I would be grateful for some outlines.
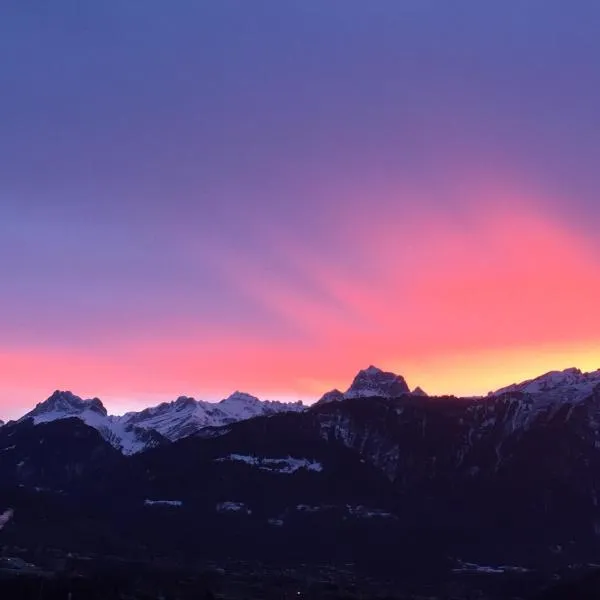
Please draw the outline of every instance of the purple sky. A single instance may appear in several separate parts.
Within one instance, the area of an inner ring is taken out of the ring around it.
[[[600,326],[592,310],[598,297],[600,205],[600,3],[594,0],[505,2],[401,0],[205,1],[54,2],[6,0],[0,9],[0,277],[3,284],[0,317],[0,416],[17,412],[58,387],[123,399],[122,405],[181,393],[220,397],[243,385],[256,394],[312,398],[329,385],[345,385],[357,369],[376,361],[435,391],[478,392],[519,375],[505,353],[533,358],[549,348],[548,368],[594,355],[600,343]],[[506,323],[520,322],[518,330],[487,330],[497,311],[485,315],[464,340],[456,323],[459,297],[471,298],[470,283],[444,308],[424,306],[423,297],[404,300],[420,278],[442,286],[438,257],[450,246],[453,268],[479,282],[483,272],[500,273],[508,287],[517,261],[500,264],[505,242],[527,257],[539,252],[541,276]],[[528,318],[573,262],[580,268],[573,294],[529,326]],[[506,359],[506,369],[482,364],[476,390],[462,384],[460,374],[483,349]],[[489,271],[468,261],[482,251]],[[388,325],[371,322],[372,310],[387,316]],[[565,262],[555,274],[546,259]],[[481,240],[497,239],[493,253]],[[543,333],[560,322],[556,337]],[[563,327],[575,315],[582,321]],[[527,238],[536,222],[533,243]]]

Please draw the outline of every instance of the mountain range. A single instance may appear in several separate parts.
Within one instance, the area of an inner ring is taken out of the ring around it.
[[[294,403],[274,401],[262,401],[252,395],[237,391],[219,402],[209,402],[182,396],[173,401],[120,416],[110,415],[99,398],[85,400],[69,391],[57,391],[18,420],[19,424],[30,419],[35,425],[68,418],[77,418],[96,430],[115,448],[127,455],[133,454],[204,431],[206,436],[214,429],[251,418],[287,412],[302,412],[310,409],[300,401]],[[487,402],[483,399],[474,406],[473,411],[484,412],[483,407],[490,404],[490,398],[501,398],[505,396],[528,398],[520,408],[518,419],[527,422],[536,418],[541,411],[569,406],[573,408],[581,401],[589,397],[600,383],[600,371],[584,373],[574,367],[563,371],[553,371],[531,380],[507,386],[489,393]],[[428,398],[420,386],[411,391],[403,377],[372,366],[359,371],[345,393],[335,389],[324,394],[315,406],[357,398],[399,398],[404,396]],[[514,423],[516,428],[526,423]]]
[[[187,436],[258,416],[267,416],[283,412],[301,412],[309,408],[300,401],[296,402],[262,401],[252,395],[238,391],[217,403],[209,402],[183,396],[172,402],[165,402],[153,407],[119,416],[110,415],[99,398],[85,400],[69,391],[58,390],[17,421],[22,422],[32,418],[34,425],[69,418],[78,418],[87,425],[94,428],[114,447],[128,456],[165,443],[177,441]],[[390,398],[412,393],[401,376],[371,366],[358,373],[348,390],[344,393],[334,390],[325,394],[317,403],[322,404],[330,401],[350,398],[385,397]],[[418,395],[425,395],[418,387],[414,393]]]
[[[137,412],[111,417],[99,399],[83,400],[69,392],[56,392],[23,417],[0,427],[0,509],[12,507],[16,515],[1,533],[5,543],[34,544],[116,554],[159,553],[173,555],[291,557],[297,560],[364,561],[393,566],[427,564],[429,569],[456,560],[487,564],[516,564],[525,570],[553,563],[596,560],[600,550],[600,371],[585,374],[576,369],[548,373],[532,380],[502,388],[481,398],[431,397],[399,376],[371,366],[359,372],[345,392],[331,390],[312,406],[264,401],[238,391],[217,404],[185,397]]]
[[[46,400],[38,404],[34,409],[23,416],[18,422],[23,422],[31,419],[35,425],[70,418],[77,418],[96,430],[115,448],[128,455],[143,451],[161,444],[172,442],[207,428],[218,427],[249,418],[273,414],[285,411],[297,412],[306,408],[300,403],[285,403],[273,401],[261,401],[257,398],[248,394],[236,392],[220,402],[212,403],[185,397],[137,412],[131,412],[121,416],[108,415],[106,408],[98,398],[84,400],[70,392],[57,390]]]

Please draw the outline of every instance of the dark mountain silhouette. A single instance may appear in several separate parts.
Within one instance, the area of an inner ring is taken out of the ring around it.
[[[357,377],[356,398],[338,393],[308,409],[275,413],[195,430],[189,436],[128,456],[116,449],[101,431],[75,415],[37,424],[32,417],[0,427],[0,497],[16,514],[2,532],[4,543],[29,544],[131,556],[166,554],[180,557],[201,556],[270,559],[350,561],[398,569],[399,559],[406,570],[450,568],[453,560],[463,559],[484,564],[515,564],[531,568],[574,561],[593,561],[599,549],[600,438],[600,375],[575,372],[556,373],[479,398],[430,397],[410,392],[403,379],[370,368]],[[364,390],[380,389],[385,382],[385,396],[363,395]],[[56,396],[53,411],[64,410],[64,396]],[[99,407],[84,402],[85,412]],[[403,393],[388,395],[399,386]]]

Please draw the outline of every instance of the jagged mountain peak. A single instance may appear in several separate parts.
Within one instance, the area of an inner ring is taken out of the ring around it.
[[[69,391],[56,390],[45,401],[38,403],[32,411],[26,414],[23,418],[33,418],[38,422],[79,415],[87,411],[98,414],[100,416],[107,416],[107,410],[98,398],[89,399],[85,400]]]
[[[251,395],[238,390],[220,402],[199,401],[187,396],[180,396],[176,400],[120,416],[108,415],[107,410],[99,399],[84,400],[71,392],[57,390],[46,400],[41,403],[19,420],[33,419],[34,425],[76,417],[96,430],[114,447],[126,454],[133,454],[166,442],[167,440],[174,441],[196,433],[207,427],[217,427],[258,416],[290,411],[297,412],[305,409],[301,402],[292,404],[274,401],[262,401]]]
[[[386,372],[370,364],[369,367],[360,371],[355,377],[350,387],[344,394],[345,398],[370,397],[397,397],[411,392],[403,377],[391,372]]]
[[[426,397],[429,395],[420,387],[418,386],[411,392],[413,396],[414,395],[419,396]]]
[[[116,417],[108,415],[107,411],[100,399],[96,398],[85,400],[69,391],[56,390],[47,400],[36,405],[34,409],[22,417],[19,421],[31,419],[35,425],[57,421],[70,418],[77,418],[88,426],[97,430],[103,438],[115,448],[126,454],[132,454],[157,445],[166,441],[158,433],[144,431],[125,421],[125,417]]]

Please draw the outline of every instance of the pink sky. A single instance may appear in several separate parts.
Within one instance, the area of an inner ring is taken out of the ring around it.
[[[58,388],[102,398],[115,413],[186,395],[217,400],[238,389],[263,397],[313,400],[332,387],[347,388],[356,371],[371,364],[394,371],[430,393],[478,394],[552,369],[600,367],[600,168],[600,35],[600,3],[539,0],[529,2],[320,0],[247,2],[194,2],[82,3],[76,7],[56,0],[41,14],[18,2],[0,20],[0,42],[8,59],[0,62],[0,80],[10,92],[0,95],[0,418],[17,417]]]
[[[346,389],[356,371],[372,363],[404,375],[411,386],[419,385],[432,394],[475,395],[548,370],[577,366],[590,371],[600,367],[600,267],[594,242],[545,209],[539,199],[499,188],[489,192],[473,189],[470,209],[452,217],[426,209],[407,218],[393,209],[347,220],[332,235],[340,248],[348,247],[345,260],[330,260],[299,238],[274,236],[269,242],[277,256],[289,266],[284,277],[242,253],[218,253],[219,265],[242,299],[256,303],[283,324],[284,335],[263,335],[260,326],[226,327],[208,321],[172,336],[149,332],[123,341],[115,330],[114,336],[75,350],[34,346],[18,349],[8,346],[0,349],[0,376],[5,390],[2,405],[5,416],[12,416],[46,397],[54,388],[68,388],[81,395],[104,397],[110,409],[119,412],[184,394],[217,400],[238,388],[268,398],[313,400],[332,387]],[[110,317],[95,327],[111,329]],[[405,194],[410,191],[390,190],[389,194]]]

